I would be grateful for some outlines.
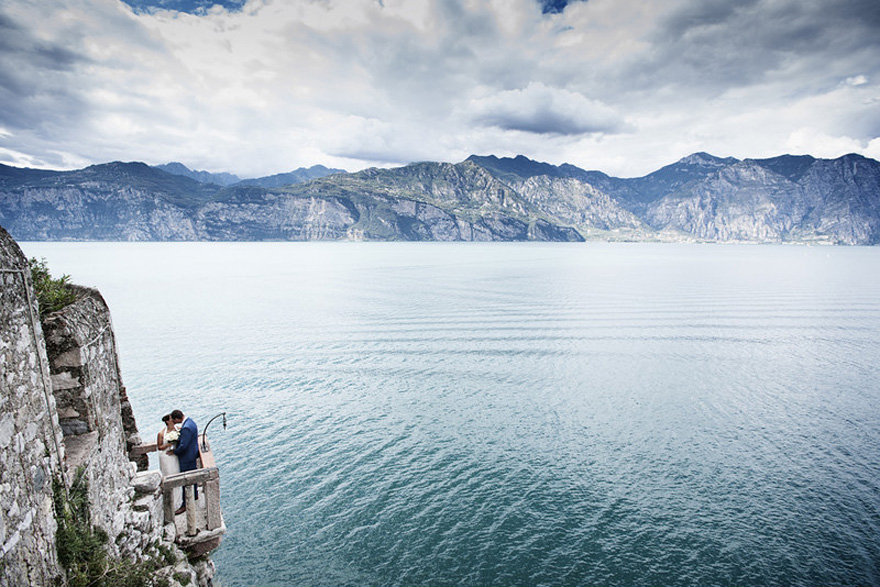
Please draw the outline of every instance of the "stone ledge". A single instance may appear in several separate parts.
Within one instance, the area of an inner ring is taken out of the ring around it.
[[[93,431],[85,434],[70,436],[64,436],[62,442],[65,449],[65,459],[68,469],[71,473],[81,466],[85,465],[96,446],[98,441],[98,431]]]
[[[198,556],[210,552],[218,547],[226,530],[225,522],[221,526],[213,530],[200,530],[195,536],[186,536],[185,532],[181,532],[180,528],[177,528],[176,542],[179,547],[185,550],[192,556]]]
[[[136,474],[131,483],[135,490],[139,494],[153,494],[157,492],[162,482],[162,474],[158,471],[144,471]]]

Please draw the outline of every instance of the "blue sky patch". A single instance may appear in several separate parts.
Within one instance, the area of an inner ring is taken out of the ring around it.
[[[129,5],[137,12],[147,12],[153,9],[172,10],[194,14],[206,11],[215,5],[219,5],[229,11],[239,11],[244,5],[246,0],[124,0],[125,3]]]
[[[247,0],[123,0],[138,12],[147,12],[154,9],[172,10],[194,14],[206,11],[217,3],[228,11],[239,11],[244,5]],[[543,14],[557,14],[563,12],[566,6],[573,1],[585,1],[583,0],[537,0],[541,5]]]

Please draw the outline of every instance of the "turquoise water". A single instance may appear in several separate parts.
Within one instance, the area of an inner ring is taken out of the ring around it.
[[[215,422],[208,431],[221,469],[222,499],[228,534],[214,558],[224,585],[878,585],[880,576],[880,248],[610,244],[196,243],[24,243],[25,254],[46,257],[53,271],[100,289],[110,304],[122,359],[122,373],[145,439],[159,431],[161,415],[178,406],[201,423],[224,409],[230,414],[228,430]]]

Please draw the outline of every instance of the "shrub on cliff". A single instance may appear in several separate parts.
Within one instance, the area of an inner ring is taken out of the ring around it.
[[[76,473],[74,481],[69,490],[65,492],[62,479],[56,477],[53,482],[53,494],[57,525],[56,540],[59,561],[67,572],[68,585],[75,587],[84,587],[95,583],[97,579],[104,575],[108,566],[106,552],[102,546],[107,540],[106,533],[90,524],[87,480],[84,475],[84,471],[81,467]]]
[[[165,579],[157,578],[154,573],[159,567],[159,562],[155,560],[134,561],[126,559],[117,560],[109,556],[104,546],[108,539],[106,532],[91,524],[88,485],[84,467],[76,469],[73,482],[67,490],[61,477],[53,478],[53,502],[57,524],[56,541],[58,559],[66,572],[66,584],[70,587],[167,587],[168,583]]]
[[[70,304],[76,300],[76,295],[69,283],[70,276],[65,274],[58,278],[53,278],[44,259],[38,260],[32,257],[29,262],[33,284],[37,297],[41,318]]]

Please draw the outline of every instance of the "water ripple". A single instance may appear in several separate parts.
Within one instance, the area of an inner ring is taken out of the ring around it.
[[[272,243],[210,246],[194,243],[169,245],[46,243],[27,251],[100,288],[112,308],[122,359],[122,372],[143,431],[173,406],[201,420],[227,409],[229,429],[210,432],[221,471],[227,535],[215,558],[223,585],[783,585],[878,585],[880,575],[880,249],[870,248],[602,245],[465,245]]]

